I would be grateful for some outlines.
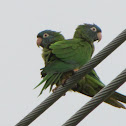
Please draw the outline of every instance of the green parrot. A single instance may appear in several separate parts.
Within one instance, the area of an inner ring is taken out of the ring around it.
[[[59,85],[64,84],[67,79],[74,73],[72,72],[77,70],[90,60],[93,52],[94,50],[93,42],[97,40],[101,40],[101,30],[97,25],[83,24],[85,25],[81,25],[77,28],[73,39],[65,40],[61,41],[57,41],[54,43],[53,43],[48,47],[51,52],[51,59],[47,64],[42,70],[42,76],[45,75],[44,79],[43,79],[37,87],[44,82],[45,82],[45,85],[44,85],[40,94],[41,94],[43,90],[47,88],[49,86],[51,87],[50,90],[54,84]],[[43,38],[42,32],[40,33],[39,33],[37,37],[38,39],[37,41],[38,47],[39,45],[42,46],[38,43],[47,43],[49,42],[44,42],[48,39]],[[47,37],[49,37],[48,34]]]
[[[46,64],[50,62],[48,61],[53,61],[53,59],[57,59],[56,58],[54,54],[53,55],[51,49],[49,49],[49,46],[54,43],[58,41],[60,41],[65,40],[64,36],[58,32],[50,30],[45,30],[41,32],[37,35],[37,43],[38,47],[41,46],[43,48],[42,57],[44,61],[45,65],[48,65]]]
[[[100,80],[98,76],[94,70],[92,70],[92,71],[84,76],[71,90],[74,91],[84,94],[88,96],[92,97],[98,92],[105,86]],[[45,62],[45,65],[52,60],[53,60],[58,57],[55,56],[55,54],[53,54],[51,49],[49,47],[51,44],[61,40],[64,40],[64,38],[59,32],[49,31],[51,30],[46,30],[44,31],[39,33],[37,37],[38,37],[37,44],[39,46],[43,47],[43,51],[42,56]],[[121,108],[125,108],[125,106],[118,101],[120,101],[126,103],[126,96],[123,95],[116,92],[113,95],[106,100],[104,101],[107,103],[116,107]],[[98,27],[94,25],[90,25],[94,29]],[[92,52],[92,54],[94,50],[94,46],[92,45],[93,50]],[[83,25],[81,25],[76,29],[81,29],[79,28]],[[46,38],[44,37],[47,36],[46,41],[42,39],[45,39]],[[51,39],[54,37],[56,39]],[[54,40],[56,41],[51,41]],[[90,24],[86,24],[88,25]]]

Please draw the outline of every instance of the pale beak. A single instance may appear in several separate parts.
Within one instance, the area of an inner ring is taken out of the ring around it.
[[[38,47],[40,46],[42,42],[42,38],[40,37],[38,37],[36,42]]]
[[[98,34],[97,32],[98,42],[102,39],[102,33],[100,31]]]

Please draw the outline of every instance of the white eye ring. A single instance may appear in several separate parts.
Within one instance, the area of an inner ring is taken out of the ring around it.
[[[92,31],[96,32],[98,30],[94,27],[90,28]]]
[[[45,38],[49,36],[49,34],[45,33],[43,36],[43,38]]]

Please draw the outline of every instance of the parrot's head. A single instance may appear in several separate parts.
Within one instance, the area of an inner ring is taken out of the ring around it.
[[[64,40],[64,36],[61,34],[60,33],[60,32],[53,31],[49,30],[45,30],[43,31],[39,33],[38,32],[37,39],[37,46],[39,47],[40,46],[44,48],[49,48],[50,44],[55,43],[55,42]]]
[[[76,30],[74,34],[74,38],[80,38],[90,42],[93,42],[97,40],[100,41],[102,38],[102,34],[101,33],[102,31],[97,25],[93,24],[86,24],[82,25],[79,25]]]

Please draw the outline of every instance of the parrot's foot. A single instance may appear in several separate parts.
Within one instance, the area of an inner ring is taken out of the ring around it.
[[[61,84],[62,82],[62,86],[64,86],[66,82],[67,79],[62,79]]]
[[[52,90],[53,93],[57,90],[58,86],[53,89]]]
[[[52,90],[53,93],[57,90],[58,86],[53,89]],[[65,94],[67,93],[63,94],[63,96],[67,95]]]
[[[62,86],[65,86],[66,81],[74,74],[74,71],[71,71],[70,75],[68,72],[68,75],[65,75],[62,80],[61,82]]]
[[[76,72],[80,69],[75,69],[72,71]]]

